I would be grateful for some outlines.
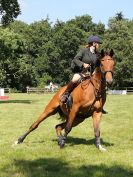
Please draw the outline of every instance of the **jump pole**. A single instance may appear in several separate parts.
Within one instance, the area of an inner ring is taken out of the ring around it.
[[[6,96],[4,92],[4,88],[0,88],[0,100],[8,100],[9,98],[9,96]]]

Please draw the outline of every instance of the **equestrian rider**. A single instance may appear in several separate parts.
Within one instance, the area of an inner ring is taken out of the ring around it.
[[[89,70],[89,73],[91,73],[93,72],[96,66],[98,66],[99,56],[98,50],[100,46],[101,42],[102,43],[99,37],[93,35],[88,38],[88,43],[87,47],[78,52],[77,54],[72,61],[71,65],[71,69],[72,67],[74,73],[75,73],[71,81],[69,82],[65,91],[61,97],[60,100],[62,103],[66,103],[69,96],[72,91],[77,85],[78,81],[81,80],[82,77],[85,77]]]

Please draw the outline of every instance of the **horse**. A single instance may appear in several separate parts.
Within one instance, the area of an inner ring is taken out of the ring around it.
[[[100,139],[100,119],[101,121],[103,107],[106,101],[106,89],[107,85],[111,85],[113,81],[113,74],[115,66],[115,60],[113,57],[114,53],[115,52],[111,49],[108,53],[103,50],[101,52],[100,63],[99,67],[96,67],[93,73],[90,77],[88,77],[80,83],[78,85],[72,92],[70,96],[71,100],[71,105],[61,103],[60,98],[64,92],[67,86],[62,87],[53,97],[47,105],[42,113],[38,118],[23,135],[19,137],[15,144],[19,144],[23,142],[27,135],[37,128],[40,123],[47,118],[59,112],[60,116],[64,117],[65,121],[55,126],[57,137],[58,144],[60,148],[63,148],[65,144],[67,139],[67,135],[68,135],[72,128],[76,126],[82,122],[87,118],[91,116],[92,116],[95,139],[95,143],[96,147],[97,148],[102,151],[106,151],[106,149],[102,147]]]
[[[59,86],[54,84],[51,86],[52,85],[47,85],[44,87],[45,91],[50,92],[54,92],[58,90]]]

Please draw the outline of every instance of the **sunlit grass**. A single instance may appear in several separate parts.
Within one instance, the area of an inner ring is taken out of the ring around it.
[[[49,94],[45,95],[41,94],[40,95],[34,94],[26,95],[28,94],[11,94],[9,102],[0,102],[0,173],[0,177],[73,177],[133,177],[133,157],[132,159],[133,150],[133,95],[108,95],[104,109],[108,111],[108,114],[104,115],[101,122],[101,135],[103,146],[107,148],[107,152],[102,153],[97,150],[94,145],[94,138],[91,118],[86,120],[81,124],[75,128],[73,128],[69,135],[65,148],[61,150],[59,148],[56,140],[55,125],[60,122],[57,115],[51,117],[42,122],[38,128],[27,137],[23,143],[17,146],[12,146],[13,142],[30,127],[30,126],[38,117],[52,96]]]

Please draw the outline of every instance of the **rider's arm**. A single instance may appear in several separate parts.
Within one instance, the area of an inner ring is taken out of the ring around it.
[[[82,68],[84,63],[82,62],[83,54],[83,50],[81,50],[81,52],[80,50],[78,54],[77,52],[77,54],[74,58],[74,63],[80,68]]]
[[[74,58],[74,62],[80,69],[85,68],[91,67],[90,66],[90,64],[84,63],[82,60],[84,56],[84,54],[86,51],[86,49],[82,49]]]

